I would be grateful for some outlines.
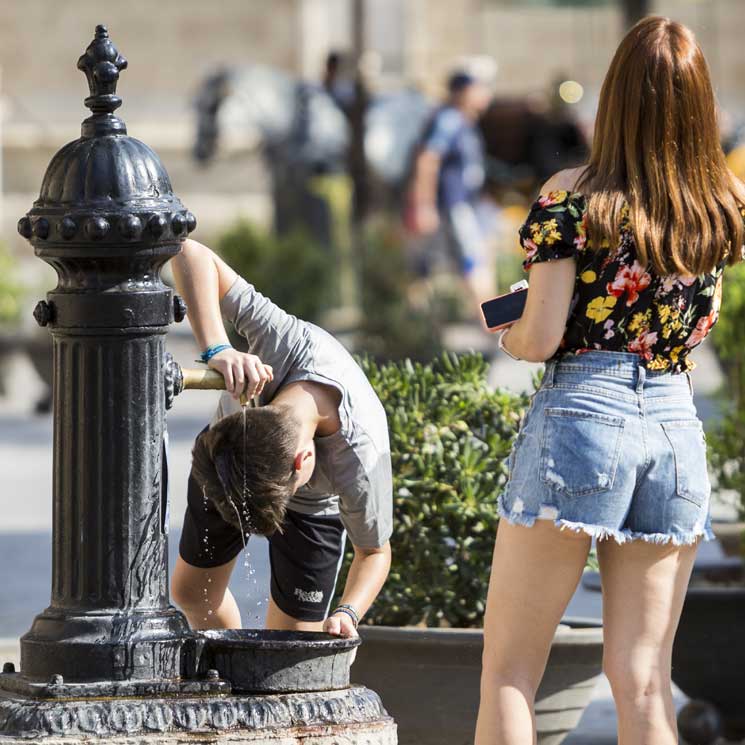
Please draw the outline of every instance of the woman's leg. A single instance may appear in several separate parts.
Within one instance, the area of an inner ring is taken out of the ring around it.
[[[611,539],[597,543],[603,591],[604,647],[604,670],[610,682],[617,708],[619,725],[619,745],[677,745],[678,741],[671,687],[671,666],[672,646],[696,552],[696,546],[661,545],[637,540],[619,545]]]
[[[179,556],[176,562],[171,583],[171,598],[179,606],[186,616],[192,629],[241,629],[241,619],[237,604],[228,587],[229,580],[237,557],[222,565],[208,569],[196,567],[187,563]]]
[[[481,698],[475,741],[477,745],[528,745],[536,741],[533,707],[535,694],[543,674],[556,628],[580,579],[592,541],[586,534],[557,528],[550,520],[539,520],[530,528],[510,524],[504,519],[499,525],[492,566],[485,619]]]

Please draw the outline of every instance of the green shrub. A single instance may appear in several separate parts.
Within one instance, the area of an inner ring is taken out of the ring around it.
[[[745,518],[745,322],[745,263],[725,270],[723,290],[723,300],[719,319],[712,332],[711,339],[728,381],[723,392],[723,416],[707,431],[709,459],[717,490],[731,490],[737,495],[740,514]]]
[[[363,254],[358,258],[361,314],[356,343],[357,348],[379,361],[411,359],[428,360],[441,351],[441,316],[447,312],[431,294],[425,283],[416,284],[408,265],[403,242],[397,231],[387,225],[379,225],[368,230],[365,236]]]
[[[741,263],[733,267],[726,269],[723,284],[723,300],[718,321],[711,334],[712,342],[727,377],[728,393],[738,406],[745,407],[745,325],[742,321],[745,317],[745,263]]]
[[[470,627],[481,626],[498,517],[496,500],[506,481],[506,459],[529,397],[491,389],[486,384],[487,364],[481,356],[444,354],[429,364],[406,362],[378,365],[367,357],[360,362],[387,411],[390,432],[394,483],[394,531],[392,539],[393,562],[389,578],[365,620],[371,624]]]
[[[220,256],[242,276],[281,307],[304,320],[318,321],[325,310],[336,303],[337,283],[336,263],[333,251],[317,244],[299,231],[283,236],[276,236],[260,229],[246,220],[239,220],[217,239],[216,249]]]
[[[0,326],[12,326],[19,320],[23,293],[22,285],[16,280],[15,262],[5,247],[0,242]]]

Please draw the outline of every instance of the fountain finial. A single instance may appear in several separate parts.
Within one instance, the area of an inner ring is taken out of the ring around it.
[[[102,136],[108,134],[126,134],[126,127],[123,121],[112,113],[122,104],[122,99],[115,94],[120,72],[126,68],[128,63],[125,57],[121,55],[109,37],[107,26],[97,25],[93,40],[78,60],[77,66],[87,77],[90,94],[83,102],[94,114],[83,122],[82,137]]]

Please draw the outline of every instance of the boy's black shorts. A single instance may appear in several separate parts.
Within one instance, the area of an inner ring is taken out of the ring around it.
[[[293,618],[303,621],[322,621],[327,617],[344,553],[346,535],[339,515],[308,515],[287,509],[281,533],[278,531],[268,538],[271,570],[271,597],[280,609]],[[179,547],[180,556],[187,563],[198,568],[211,568],[228,563],[242,551],[243,543],[240,530],[224,520],[210,500],[206,500],[195,479],[190,473],[188,484],[187,505]]]

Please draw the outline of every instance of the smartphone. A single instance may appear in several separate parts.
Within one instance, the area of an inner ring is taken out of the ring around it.
[[[528,290],[528,284],[526,279],[512,285],[509,292],[480,304],[486,326],[489,331],[496,332],[510,325],[521,317],[524,309]]]

